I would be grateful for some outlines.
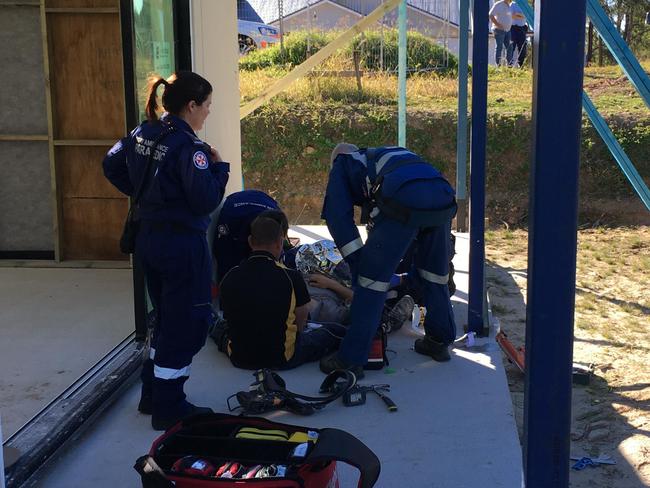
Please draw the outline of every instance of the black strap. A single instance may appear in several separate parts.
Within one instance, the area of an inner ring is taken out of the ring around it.
[[[366,163],[368,174],[369,179],[373,184],[377,176],[376,171],[376,153],[378,148],[366,148]]]
[[[320,430],[318,439],[312,451],[305,460],[306,463],[315,464],[319,462],[325,462],[335,460],[340,461],[355,467],[360,471],[360,476],[358,488],[369,488],[373,487],[379,477],[381,465],[377,456],[364,444],[354,436],[344,431],[337,429],[326,428]]]
[[[251,390],[238,392],[226,399],[231,412],[241,407],[245,414],[250,413],[257,414],[272,410],[285,409],[301,415],[311,415],[314,411],[323,407],[341,397],[356,384],[356,376],[348,370],[336,370],[327,375],[320,387],[320,392],[329,395],[316,397],[304,395],[287,390],[285,381],[276,373],[267,369],[262,369],[252,373],[258,380],[251,385]],[[230,407],[230,398],[237,398],[239,406]],[[339,379],[345,380],[339,383]]]
[[[167,478],[165,474],[152,457],[148,455],[144,455],[137,459],[133,468],[140,474],[143,488],[174,488],[175,484]]]
[[[376,154],[379,148],[366,148],[366,159],[368,175],[369,180],[374,187],[380,185],[386,175],[404,166],[412,164],[428,164],[413,152],[412,154],[418,158],[417,160],[409,159],[409,157],[404,157],[389,166],[386,164],[377,175],[376,166],[377,161]],[[399,150],[404,151],[408,151],[408,149],[399,147],[383,153],[384,155]]]
[[[168,123],[163,130],[154,141],[150,148],[150,152],[147,160],[142,178],[138,187],[133,197],[133,206],[137,205],[142,195],[145,186],[151,172],[151,164],[154,159],[155,150],[162,140],[168,135],[176,130],[174,126]]]
[[[444,225],[451,221],[456,214],[457,210],[457,205],[455,200],[447,207],[443,209],[431,210],[422,210],[412,209],[401,204],[390,198],[384,198],[379,189],[375,196],[375,204],[387,217],[412,227],[416,227],[424,229],[436,227]]]

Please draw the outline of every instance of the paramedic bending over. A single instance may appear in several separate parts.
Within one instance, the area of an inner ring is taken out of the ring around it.
[[[454,190],[439,172],[419,156],[401,147],[358,148],[354,145],[341,143],[334,150],[331,157],[331,166],[322,215],[333,238],[352,271],[354,294],[350,311],[350,325],[338,352],[321,360],[320,367],[325,373],[344,368],[362,375],[372,339],[377,329],[388,290],[395,285],[393,274],[410,245],[415,239],[415,247],[412,267],[406,278],[415,287],[423,290],[424,302],[428,311],[424,325],[426,336],[415,341],[415,351],[441,362],[450,360],[448,346],[455,340],[455,324],[448,291],[450,225],[456,210]],[[354,222],[354,206],[362,206],[362,218],[368,216],[369,232],[367,242],[363,245]]]
[[[150,359],[143,364],[141,398],[138,408],[141,413],[152,414],[152,427],[163,431],[185,416],[211,410],[197,407],[186,401],[183,386],[189,376],[192,359],[204,344],[211,315],[211,256],[206,237],[210,214],[220,204],[228,178],[229,165],[221,161],[219,153],[196,136],[210,112],[212,87],[208,81],[193,72],[180,72],[168,81],[161,78],[150,79],[146,110],[147,120],[118,142],[108,153],[103,163],[105,176],[123,193],[132,196],[140,183],[144,181],[138,212],[141,224],[136,243],[136,256],[143,263],[149,292],[156,314],[156,322],[152,338]],[[156,91],[163,84],[162,105],[165,111],[159,120]],[[144,170],[150,153],[154,155],[147,176]]]

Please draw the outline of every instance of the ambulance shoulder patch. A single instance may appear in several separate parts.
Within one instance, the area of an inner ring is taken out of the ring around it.
[[[111,157],[112,156],[116,154],[122,150],[123,146],[122,140],[120,140],[115,144],[114,144],[112,148],[111,148],[108,153]]]
[[[194,153],[193,158],[193,163],[196,168],[202,170],[207,169],[209,164],[208,159],[205,153],[201,151],[198,151]]]

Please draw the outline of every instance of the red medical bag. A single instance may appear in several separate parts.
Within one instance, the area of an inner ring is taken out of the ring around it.
[[[148,455],[138,459],[134,467],[141,475],[143,488],[243,488],[248,485],[260,488],[339,488],[336,466],[338,460],[354,466],[360,470],[359,488],[372,488],[380,473],[380,462],[373,452],[353,435],[337,429],[316,429],[274,422],[263,418],[234,416],[223,414],[203,414],[181,421],[155,440]]]

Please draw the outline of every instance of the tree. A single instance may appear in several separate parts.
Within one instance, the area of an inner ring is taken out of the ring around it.
[[[614,23],[618,31],[635,54],[640,58],[650,56],[650,26],[645,24],[645,19],[650,9],[650,0],[600,0],[605,10]]]

